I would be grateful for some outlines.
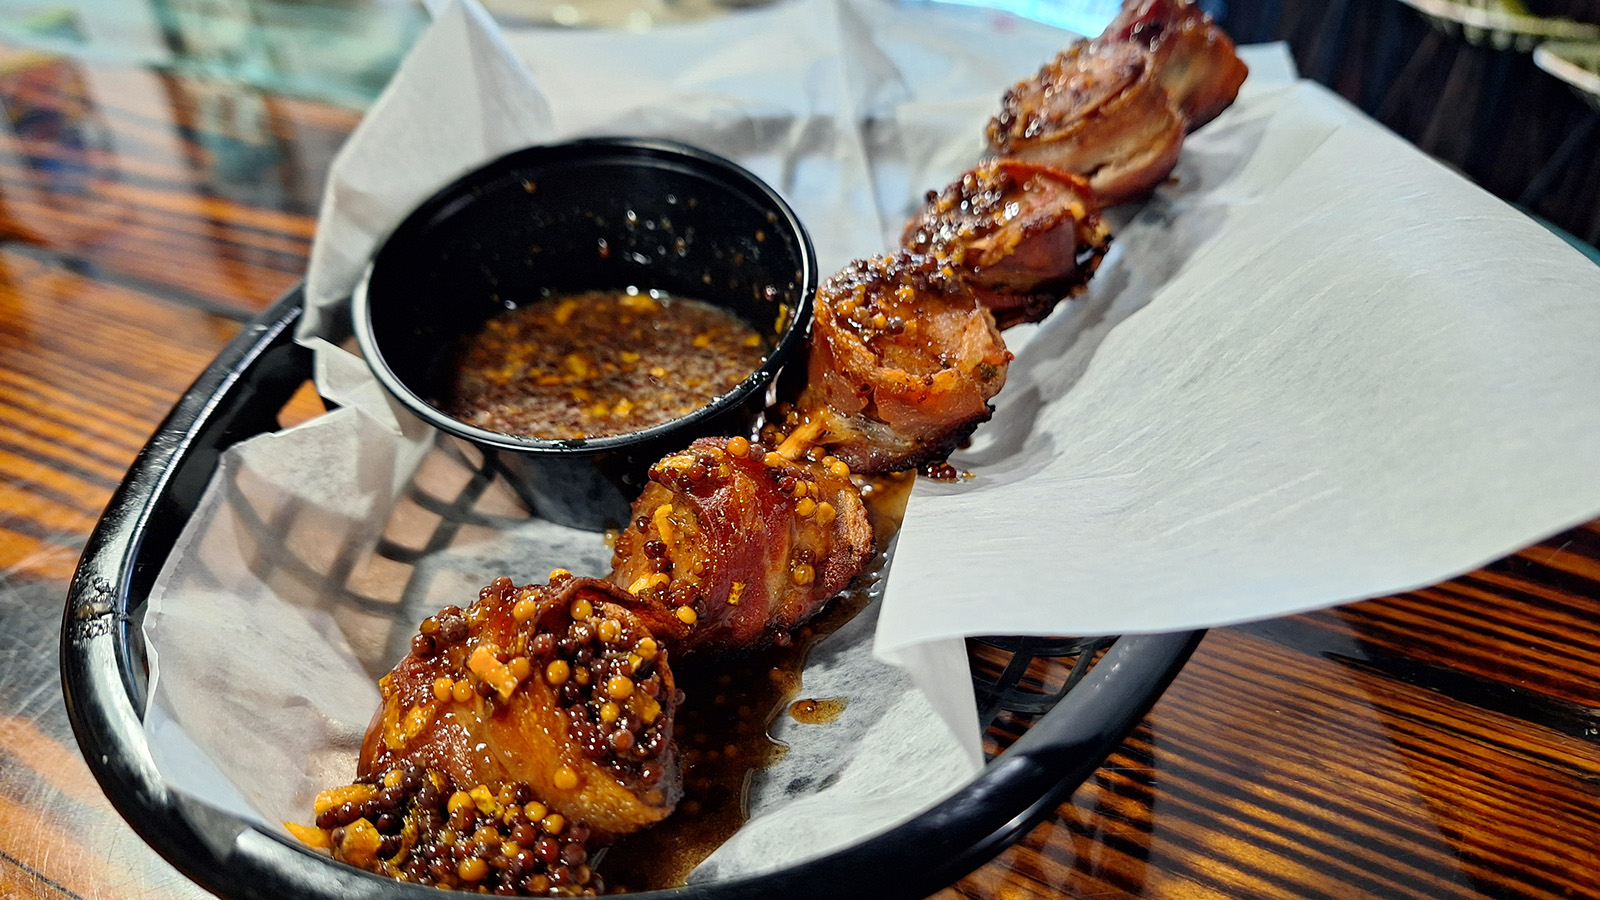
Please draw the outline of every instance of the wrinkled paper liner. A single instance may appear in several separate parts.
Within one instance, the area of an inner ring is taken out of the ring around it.
[[[962,635],[1154,632],[1272,616],[1437,580],[1600,512],[1600,405],[1592,402],[1593,373],[1600,370],[1600,277],[1576,254],[1311,84],[1295,82],[1283,48],[1247,49],[1253,72],[1236,105],[1188,140],[1175,180],[1140,210],[1115,211],[1117,241],[1089,292],[1043,323],[1006,332],[1017,357],[993,419],[956,461],[971,479],[917,487],[881,601],[813,651],[800,695],[850,698],[833,725],[775,724],[791,751],[751,787],[752,820],[693,877],[724,878],[779,868],[880,831],[945,797],[978,770],[978,733]],[[431,433],[389,401],[357,360],[321,339],[345,337],[348,294],[380,240],[422,199],[472,166],[529,143],[601,133],[678,138],[737,160],[783,192],[813,233],[823,271],[894,244],[925,190],[943,185],[980,156],[982,127],[1004,89],[1069,42],[1065,33],[992,13],[852,0],[802,0],[649,33],[498,31],[471,0],[446,7],[335,160],[314,246],[301,339],[316,347],[318,389],[341,408],[308,423],[231,449],[152,593],[145,625],[153,675],[146,729],[157,765],[178,792],[274,830],[282,820],[308,821],[315,791],[350,780],[359,739],[378,702],[373,680],[402,656],[416,621],[445,604],[466,602],[495,575],[542,581],[552,567],[603,575],[610,557],[598,537],[527,519],[460,446],[434,447]]]

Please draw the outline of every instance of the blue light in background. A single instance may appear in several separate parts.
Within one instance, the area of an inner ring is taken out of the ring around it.
[[[931,0],[940,3],[1000,10],[1087,36],[1099,35],[1116,15],[1121,5],[1121,0]],[[1215,18],[1222,19],[1227,7],[1226,0],[1199,0],[1200,7]]]
[[[1087,36],[1099,35],[1115,16],[1121,5],[1120,0],[933,0],[936,2],[1000,10]]]

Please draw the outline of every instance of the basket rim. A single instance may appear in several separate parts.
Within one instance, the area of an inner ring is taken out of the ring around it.
[[[136,458],[85,546],[65,602],[60,647],[62,688],[69,719],[86,762],[115,809],[151,847],[192,881],[229,900],[264,900],[281,897],[438,899],[437,888],[394,881],[329,859],[278,835],[176,793],[164,783],[152,759],[143,732],[142,634],[134,614],[225,449],[236,440],[273,428],[280,403],[310,375],[310,352],[292,341],[302,308],[303,286],[296,286],[249,324],[218,356],[181,398]],[[771,900],[810,898],[822,887],[838,897],[922,897],[953,882],[998,854],[1070,795],[1115,749],[1175,677],[1205,632],[1120,636],[1079,686],[1069,694],[971,782],[924,812],[887,831],[840,850],[775,872],[712,884],[633,894],[643,900],[725,900],[758,891]],[[278,403],[263,415],[259,407],[275,398]]]

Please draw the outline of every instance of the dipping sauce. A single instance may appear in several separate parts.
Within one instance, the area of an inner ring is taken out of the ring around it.
[[[753,327],[726,310],[694,299],[621,291],[595,291],[543,299],[493,318],[461,344],[444,411],[468,424],[496,432],[542,439],[574,439],[624,434],[671,421],[704,406],[739,384],[763,363],[769,345]]]

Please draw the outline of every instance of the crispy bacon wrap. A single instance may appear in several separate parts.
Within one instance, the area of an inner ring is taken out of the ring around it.
[[[791,460],[760,443],[740,438],[702,438],[680,453],[667,456],[650,469],[650,483],[633,506],[635,520],[617,537],[612,581],[638,595],[667,604],[690,628],[673,646],[677,652],[751,649],[774,641],[787,642],[789,630],[813,616],[827,600],[845,588],[873,554],[873,530],[848,468],[837,460]]]
[[[991,315],[947,262],[905,252],[855,261],[825,281],[816,295],[806,386],[795,404],[805,423],[796,431],[846,464],[854,473],[875,474],[904,470],[944,458],[993,412],[988,402],[1003,386],[1011,357]]]
[[[1249,70],[1238,56],[1233,42],[1193,0],[1126,0],[1118,15],[1097,40],[1097,44],[1132,43],[1151,52],[1158,79],[1169,92],[1191,132],[1210,121],[1233,102]]]
[[[1049,165],[1085,177],[1106,207],[1144,197],[1167,177],[1176,165],[1184,134],[1185,122],[1161,81],[1154,56],[1145,47],[1132,43],[1103,44],[1080,41],[1067,48],[1029,80],[1019,82],[1003,96],[1001,112],[988,123],[987,134],[990,148],[997,154]]]
[[[606,582],[557,572],[550,585],[514,587],[508,578],[496,579],[464,614],[451,607],[422,624],[412,650],[380,684],[384,701],[363,743],[358,774],[368,774],[407,760],[441,770],[459,786],[526,783],[549,808],[606,832],[620,835],[654,823],[669,814],[681,793],[671,728],[677,693],[668,662],[667,642],[684,630],[681,623],[660,605],[640,601]]]
[[[588,864],[590,852],[667,816],[681,796],[681,772],[671,732],[679,697],[668,661],[668,642],[682,635],[685,626],[668,611],[601,581],[555,571],[548,585],[515,586],[504,576],[491,583],[468,609],[450,606],[422,622],[407,654],[379,683],[382,701],[363,741],[355,783],[323,792],[316,800],[316,828],[293,827],[302,840],[329,848],[334,858],[405,881],[498,893],[560,896],[593,895],[605,888]]]
[[[671,729],[679,698],[670,667],[668,643],[684,635],[685,625],[662,606],[640,600],[606,582],[556,571],[549,585],[515,586],[504,576],[489,584],[467,611],[451,605],[422,623],[408,653],[379,683],[382,701],[362,744],[356,782],[317,797],[317,829],[301,829],[303,839],[328,846],[335,858],[403,880],[508,893],[592,894],[602,887],[587,864],[589,851],[668,816],[681,796],[681,773]]]
[[[1060,300],[1082,292],[1107,250],[1111,234],[1100,216],[1098,202],[1085,179],[1052,167],[1013,159],[988,159],[939,192],[929,191],[925,208],[907,225],[901,244],[906,250],[950,263],[1002,328],[1044,318]]]

